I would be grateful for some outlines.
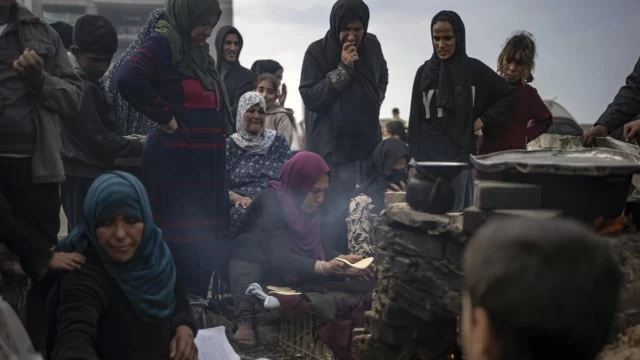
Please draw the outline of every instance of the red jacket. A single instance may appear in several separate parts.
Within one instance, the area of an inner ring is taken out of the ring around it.
[[[513,84],[520,90],[520,100],[509,117],[505,122],[498,125],[488,126],[483,127],[482,131],[483,135],[482,143],[479,149],[479,154],[482,155],[500,151],[521,149],[525,149],[528,142],[533,140],[542,134],[547,132],[553,122],[552,114],[538,94],[535,88],[527,84]]]
[[[483,155],[501,151],[511,150],[526,149],[528,142],[533,140],[548,131],[553,122],[552,114],[538,94],[535,88],[527,84],[518,83],[514,85],[520,90],[520,100],[509,117],[505,122],[498,125],[486,126],[482,129],[483,136],[479,141],[479,145],[478,154]],[[493,174],[476,171],[476,177],[488,180],[500,180],[501,176],[498,174]]]

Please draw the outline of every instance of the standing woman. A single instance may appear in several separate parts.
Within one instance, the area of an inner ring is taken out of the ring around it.
[[[149,135],[143,156],[143,181],[149,194],[155,220],[162,230],[176,263],[178,277],[189,293],[206,297],[211,276],[226,248],[229,219],[228,193],[226,187],[225,133],[231,134],[233,126],[228,100],[213,58],[209,54],[208,39],[221,14],[218,0],[168,0],[165,18],[157,23],[156,30],[133,56],[123,64],[117,75],[118,88],[122,96],[138,110],[160,126]]]
[[[465,28],[460,16],[452,11],[441,11],[432,20],[431,27],[433,54],[418,70],[413,84],[409,130],[409,144],[412,157],[419,161],[470,162],[470,155],[475,153],[475,132],[486,126],[499,126],[508,117],[518,100],[518,90],[510,85],[490,68],[478,60],[467,56],[466,51]],[[451,211],[461,211],[472,203],[474,182],[472,170],[463,170],[452,182],[455,193],[454,205]]]

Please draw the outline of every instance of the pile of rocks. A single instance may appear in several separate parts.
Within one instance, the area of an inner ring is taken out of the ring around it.
[[[365,314],[365,328],[354,330],[354,348],[361,360],[424,359],[449,358],[457,349],[457,319],[460,313],[462,278],[461,260],[465,244],[472,234],[490,219],[508,216],[528,217],[545,219],[563,215],[560,211],[540,209],[540,188],[535,185],[518,184],[499,182],[479,182],[476,186],[476,197],[474,206],[459,214],[435,215],[415,211],[405,203],[388,204],[385,211],[376,221],[375,231],[376,245],[376,261],[379,281],[374,293],[372,310]],[[625,273],[625,281],[617,329],[621,332],[640,323],[640,234],[632,228],[610,237],[614,253]]]
[[[449,352],[456,343],[456,320],[459,314],[462,278],[461,263],[462,252],[467,236],[462,232],[461,215],[432,215],[412,210],[406,203],[390,204],[384,213],[376,220],[375,236],[377,240],[376,257],[378,280],[373,299],[373,309],[365,314],[365,329],[354,331],[354,346],[360,359],[409,359],[419,355],[430,359],[437,355]]]

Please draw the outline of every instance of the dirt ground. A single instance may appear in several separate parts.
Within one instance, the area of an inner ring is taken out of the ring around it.
[[[636,326],[628,331],[625,335],[621,336],[619,342],[606,348],[604,352],[600,355],[600,360],[640,360],[640,326]]]

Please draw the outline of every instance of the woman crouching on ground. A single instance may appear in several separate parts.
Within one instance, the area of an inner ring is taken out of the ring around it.
[[[52,345],[51,359],[58,360],[70,359],[103,360],[146,359],[197,360],[197,350],[194,341],[197,330],[190,312],[187,296],[181,285],[176,282],[176,270],[170,251],[163,239],[161,230],[154,224],[148,199],[144,187],[134,176],[123,172],[112,172],[100,176],[89,189],[84,206],[84,219],[65,240],[58,244],[58,250],[82,252],[86,257],[86,263],[81,269],[61,276],[54,291],[55,297],[51,310],[55,316],[51,337]]]
[[[300,152],[283,165],[280,173],[282,181],[271,181],[268,188],[253,201],[243,220],[242,232],[234,241],[235,249],[230,265],[230,275],[232,291],[234,297],[236,321],[238,328],[234,337],[235,341],[244,345],[256,345],[256,339],[253,327],[254,304],[251,298],[244,293],[250,284],[268,280],[275,284],[284,282],[289,286],[294,280],[298,284],[326,280],[329,276],[350,277],[358,277],[370,274],[368,270],[347,269],[344,263],[335,259],[340,256],[332,246],[332,239],[321,240],[320,233],[321,213],[319,209],[323,205],[325,194],[329,186],[329,167],[319,155],[309,152]],[[353,263],[361,260],[362,256],[348,255],[342,257]]]

